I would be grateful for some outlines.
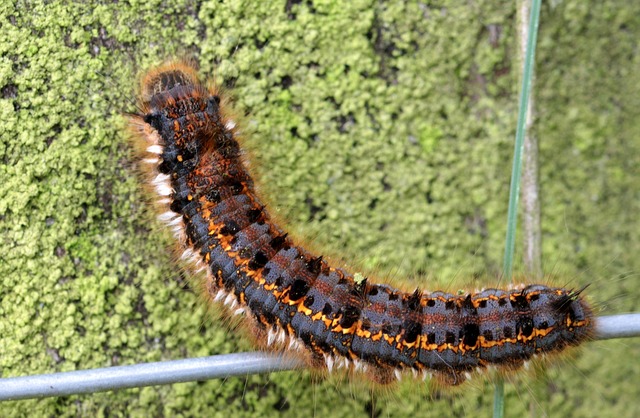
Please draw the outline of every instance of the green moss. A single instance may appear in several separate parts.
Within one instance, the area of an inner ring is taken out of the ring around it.
[[[457,280],[480,287],[494,284],[502,257],[517,89],[513,2],[483,2],[462,6],[447,1],[439,6],[361,1],[285,5],[266,2],[134,2],[101,4],[19,3],[0,5],[0,235],[0,373],[4,377],[249,350],[249,344],[209,317],[193,293],[183,288],[180,269],[171,262],[170,239],[148,212],[125,141],[123,111],[134,111],[135,73],[174,55],[198,57],[203,72],[230,86],[250,132],[261,181],[277,213],[290,220],[291,229],[351,261],[358,271],[375,269],[380,276],[415,277],[410,285],[458,289]],[[639,78],[636,45],[640,30],[638,5],[603,2],[557,2],[543,10],[536,87],[542,170],[545,269],[573,287],[590,282],[594,300],[614,311],[635,310],[638,232]],[[290,373],[0,404],[0,415],[255,416],[372,416],[368,392],[334,380],[312,384],[308,373]],[[556,415],[637,416],[638,385],[629,380],[638,377],[637,346],[614,341],[588,344],[576,361],[552,370],[548,381],[507,386],[508,415],[519,416],[533,405]],[[490,415],[491,387],[481,384],[452,399],[431,397],[425,388],[408,388],[374,406],[384,416]]]

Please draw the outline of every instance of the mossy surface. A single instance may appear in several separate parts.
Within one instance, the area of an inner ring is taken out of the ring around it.
[[[358,268],[412,287],[457,289],[460,283],[477,287],[495,285],[501,264],[518,85],[514,2],[383,4],[374,1],[254,2],[26,2],[14,1],[0,6],[0,376],[8,377],[250,350],[249,344],[220,323],[211,321],[172,260],[170,238],[149,211],[127,144],[123,111],[135,111],[135,80],[139,71],[173,56],[195,56],[204,74],[213,74],[230,89],[244,118],[263,192],[292,229],[328,254],[338,254]],[[537,104],[536,134],[540,144],[545,271],[556,277],[552,282],[575,287],[591,282],[592,300],[608,312],[638,311],[640,204],[640,58],[636,44],[640,36],[640,4],[609,1],[559,2],[544,5],[542,17],[535,91]],[[465,416],[491,416],[492,386],[478,383],[444,399],[419,388],[406,389],[373,404],[367,392],[335,381],[312,383],[307,372],[288,373],[0,404],[1,416]],[[516,417],[533,410],[560,416],[639,416],[639,343],[630,340],[588,343],[575,358],[550,369],[546,379],[524,379],[507,387],[507,415]]]

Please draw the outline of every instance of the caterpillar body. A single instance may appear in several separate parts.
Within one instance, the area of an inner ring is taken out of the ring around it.
[[[234,313],[245,314],[261,347],[296,350],[314,367],[339,368],[365,372],[376,382],[389,383],[408,371],[423,378],[432,376],[445,385],[461,385],[474,370],[495,366],[516,369],[536,355],[556,353],[589,339],[593,334],[592,310],[578,291],[539,284],[520,285],[509,289],[489,289],[461,295],[421,291],[405,292],[388,285],[355,279],[354,275],[301,247],[279,226],[273,222],[268,209],[261,203],[243,156],[236,125],[226,114],[224,101],[216,89],[200,82],[195,67],[182,62],[170,62],[150,71],[142,80],[139,100],[141,112],[131,117],[134,136],[146,155],[143,161],[151,166],[150,183],[165,211],[158,217],[172,228],[182,248],[183,256],[207,273],[203,289],[208,299],[224,302]]]

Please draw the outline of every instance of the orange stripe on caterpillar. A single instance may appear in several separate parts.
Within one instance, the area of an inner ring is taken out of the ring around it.
[[[142,113],[131,118],[140,142],[145,144],[154,173],[151,183],[167,210],[159,217],[173,228],[183,247],[184,254],[207,272],[206,290],[211,299],[224,302],[237,312],[245,312],[264,339],[263,345],[281,347],[288,342],[290,347],[305,351],[314,365],[325,364],[330,371],[334,366],[366,371],[376,380],[385,384],[408,369],[425,377],[433,373],[443,383],[453,385],[462,383],[470,371],[492,365],[516,368],[537,354],[558,352],[589,339],[593,332],[592,311],[577,291],[534,284],[506,290],[490,289],[466,295],[454,295],[442,292],[404,292],[387,285],[355,280],[353,275],[326,262],[298,245],[274,222],[256,194],[253,181],[242,159],[243,151],[238,143],[235,123],[226,117],[217,89],[205,87],[198,79],[196,69],[184,63],[169,63],[151,72],[142,81],[140,102]]]

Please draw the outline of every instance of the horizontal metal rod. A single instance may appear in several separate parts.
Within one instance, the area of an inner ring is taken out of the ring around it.
[[[176,383],[281,371],[303,368],[304,364],[294,359],[262,352],[249,352],[188,359],[139,364],[126,366],[119,366],[96,369],[18,377],[0,378],[0,401],[47,397],[99,392],[129,388]],[[640,313],[598,317],[596,323],[596,339],[622,338],[640,336]]]
[[[304,366],[291,359],[285,359],[277,355],[261,352],[248,352],[196,358],[121,366],[38,375],[0,379],[0,401],[47,397],[99,392],[129,388],[185,382],[288,370]]]
[[[607,316],[603,316],[596,318],[595,329],[596,334],[595,339],[602,340],[618,338],[627,338],[640,336],[640,313],[633,313],[631,314],[623,314]]]

